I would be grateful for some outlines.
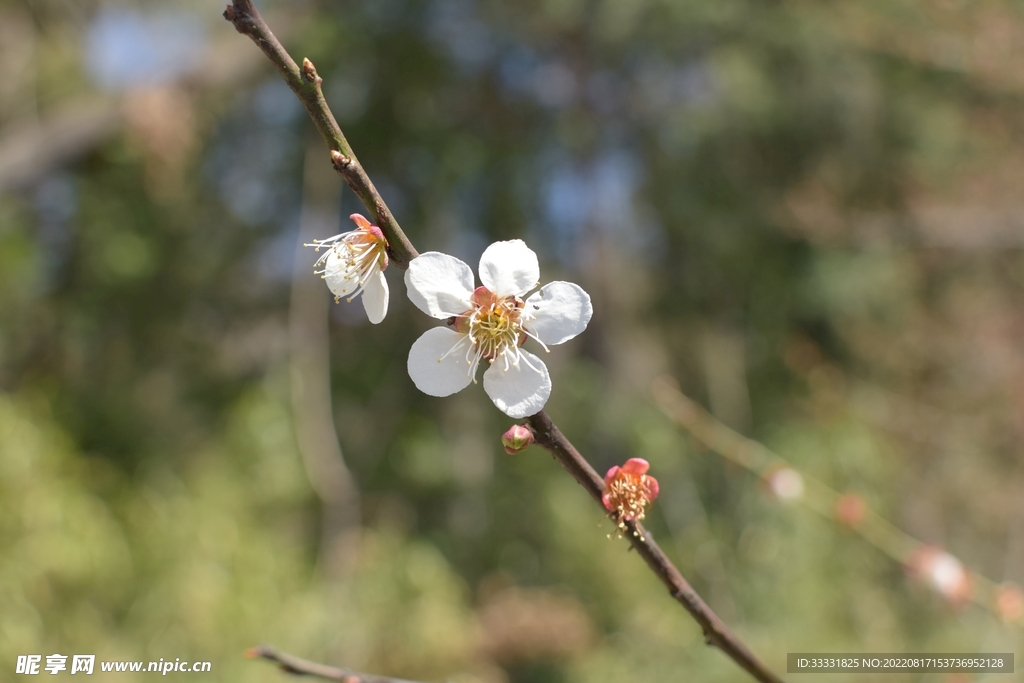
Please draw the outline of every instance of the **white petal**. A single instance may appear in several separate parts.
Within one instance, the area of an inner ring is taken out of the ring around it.
[[[411,347],[408,359],[408,372],[417,388],[428,395],[442,397],[456,393],[468,385],[472,380],[468,373],[469,366],[466,360],[466,352],[470,343],[467,336],[445,327],[436,327],[425,332]],[[452,350],[458,343],[458,348]]]
[[[524,315],[530,318],[526,323],[527,329],[538,337],[541,342],[548,345],[560,344],[573,338],[585,330],[592,316],[593,309],[590,297],[582,288],[573,283],[557,281],[546,285],[529,297],[525,302]]]
[[[362,301],[369,320],[373,324],[379,324],[386,316],[389,300],[389,288],[383,273],[378,270],[369,275],[362,293]]]
[[[539,268],[537,256],[521,239],[492,243],[482,254],[479,267],[480,278],[483,285],[500,297],[521,296],[535,287],[539,281]]]
[[[474,289],[473,274],[469,266],[457,258],[437,252],[426,252],[411,261],[404,277],[409,299],[422,311],[433,317],[441,319],[460,314],[472,308],[470,297]]]
[[[353,269],[347,268],[343,254],[336,249],[332,248],[325,262],[325,269],[324,278],[330,290],[335,296],[343,297],[348,295],[358,287],[358,276]]]
[[[516,419],[533,415],[541,410],[550,396],[552,386],[548,370],[541,359],[522,349],[518,349],[522,356],[518,365],[509,364],[507,371],[503,357],[497,357],[484,374],[483,383],[485,391],[499,409]],[[512,351],[506,351],[511,362]]]

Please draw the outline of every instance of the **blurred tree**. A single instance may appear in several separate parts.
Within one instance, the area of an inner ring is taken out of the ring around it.
[[[835,488],[859,490],[893,522],[994,578],[1024,581],[1023,484],[1018,444],[1024,429],[1021,204],[1021,7],[1006,0],[961,3],[918,0],[830,5],[719,0],[354,0],[342,3],[269,3],[268,18],[293,52],[316,62],[329,101],[363,163],[415,243],[474,262],[489,241],[521,236],[542,255],[544,274],[580,282],[595,298],[592,327],[550,363],[556,386],[548,410],[598,468],[644,456],[663,485],[650,526],[703,595],[777,671],[790,650],[1012,651],[1022,638],[979,610],[953,611],[908,581],[896,565],[828,525],[777,505],[749,477],[706,456],[665,421],[647,399],[652,378],[669,373],[732,427],[748,432]],[[608,541],[590,501],[536,449],[507,458],[497,439],[509,424],[476,387],[443,401],[418,394],[404,370],[408,346],[430,323],[408,305],[391,270],[392,312],[381,326],[368,326],[358,303],[331,308],[328,376],[339,443],[361,501],[357,561],[347,580],[330,580],[318,560],[326,518],[299,455],[289,379],[289,317],[310,127],[300,107],[250,44],[201,2],[162,6],[14,0],[0,8],[0,511],[0,651],[5,662],[27,652],[95,652],[99,659],[209,658],[219,680],[279,680],[278,672],[239,659],[245,647],[266,640],[308,657],[411,678],[501,681],[735,679],[734,665],[704,648],[696,628],[620,543]],[[354,200],[338,182],[321,201],[330,215],[348,216]],[[532,624],[565,623],[564,640],[537,647]]]

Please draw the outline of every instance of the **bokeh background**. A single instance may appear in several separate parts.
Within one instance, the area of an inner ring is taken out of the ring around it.
[[[838,3],[749,0],[269,0],[260,7],[294,56],[312,58],[347,137],[416,246],[475,261],[489,241],[523,237],[541,256],[543,280],[575,280],[592,294],[596,312],[587,333],[548,356],[555,381],[548,412],[600,471],[633,456],[648,458],[664,492],[649,517],[652,533],[721,616],[777,672],[792,651],[1021,652],[1022,630],[980,605],[953,605],[883,553],[828,519],[778,500],[753,476],[700,446],[658,411],[650,383],[666,375],[728,426],[760,441],[829,487],[856,492],[901,530],[949,551],[992,581],[1024,581],[1024,199],[1024,8],[1011,0],[867,0]],[[303,111],[255,46],[221,18],[222,4],[8,0],[0,6],[0,668],[12,675],[16,654],[95,653],[99,660],[211,660],[216,681],[282,681],[285,675],[242,654],[263,641],[308,658],[411,679],[495,683],[744,679],[736,665],[703,644],[699,629],[613,531],[591,499],[539,448],[507,457],[498,438],[511,423],[476,386],[445,400],[418,394],[404,370],[409,344],[433,323],[407,303],[399,271],[388,270],[393,305],[383,325],[369,326],[359,303],[333,305],[301,242],[346,230],[357,203],[335,174]],[[974,678],[925,675],[898,680],[966,681]]]

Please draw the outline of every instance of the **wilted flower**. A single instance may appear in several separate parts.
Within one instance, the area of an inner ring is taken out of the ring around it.
[[[345,296],[350,303],[360,293],[369,321],[374,324],[380,323],[386,315],[389,298],[389,289],[382,271],[388,267],[387,242],[379,227],[371,225],[365,217],[357,213],[350,216],[358,229],[304,245],[315,247],[318,251],[323,246],[329,250],[319,258],[315,265],[324,267],[314,272],[323,276],[336,301]]]
[[[906,562],[906,570],[911,577],[922,579],[951,604],[960,605],[970,597],[972,590],[972,584],[969,574],[960,561],[955,557],[939,547],[930,545],[922,545],[911,552]]]
[[[646,474],[650,464],[642,458],[629,458],[623,466],[614,466],[608,470],[604,479],[605,485],[602,497],[602,501],[606,509],[613,513],[620,529],[624,530],[626,521],[640,521],[644,519],[647,506],[655,500],[659,493],[659,485],[655,478]]]
[[[503,435],[501,439],[505,452],[511,455],[515,455],[522,452],[534,442],[534,435],[532,430],[528,426],[516,424],[509,428]]]
[[[551,393],[551,380],[543,360],[520,347],[531,337],[544,348],[570,340],[585,329],[593,313],[589,295],[577,285],[566,282],[551,282],[523,300],[524,295],[538,285],[539,271],[537,256],[521,239],[494,243],[483,252],[478,269],[483,286],[474,288],[472,269],[459,259],[437,252],[427,252],[412,260],[405,275],[408,296],[415,305],[430,316],[448,321],[448,327],[439,327],[426,331],[411,347],[408,360],[408,372],[419,390],[433,396],[449,396],[474,382],[477,369],[483,359],[489,364],[483,378],[484,390],[500,410],[517,419],[540,412]]]

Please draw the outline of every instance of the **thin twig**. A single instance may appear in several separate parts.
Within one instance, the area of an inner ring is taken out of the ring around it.
[[[310,661],[282,652],[271,646],[263,645],[249,649],[245,655],[250,658],[262,658],[276,663],[282,671],[298,676],[311,676],[343,683],[417,683],[409,680],[367,674],[358,672],[348,669],[330,666]]]
[[[703,629],[706,642],[719,648],[756,679],[764,683],[780,683],[780,679],[761,663],[706,604],[668,558],[641,524],[626,520],[627,536],[633,547],[666,586],[671,594],[693,617]],[[604,488],[604,481],[554,424],[546,412],[542,411],[527,419],[533,431],[536,443],[549,450],[552,454],[590,495],[603,507],[601,499]]]
[[[418,254],[392,214],[357,159],[326,102],[321,89],[322,80],[309,60],[304,58],[301,69],[276,38],[250,0],[235,0],[224,10],[224,16],[241,33],[250,37],[277,68],[283,78],[304,106],[320,134],[330,149],[332,163],[370,212],[387,239],[389,255],[393,264],[403,270]]]
[[[736,432],[716,418],[695,401],[682,393],[672,378],[664,377],[655,381],[652,390],[656,403],[667,416],[709,450],[766,480],[775,469],[786,467],[798,472],[807,490],[800,503],[830,521],[838,522],[837,512],[839,503],[843,495],[823,482],[805,473],[763,445]],[[843,523],[845,527],[905,567],[916,552],[926,547],[925,543],[904,532],[864,503],[859,520]],[[998,583],[975,571],[966,568],[972,587],[969,597],[974,603],[1003,617],[995,597],[1002,586]],[[1017,623],[1024,625],[1024,619],[1017,618]]]
[[[671,378],[659,378],[652,386],[652,392],[658,405],[665,414],[707,448],[746,469],[762,479],[767,479],[771,472],[781,467],[797,470],[794,466],[759,442],[745,437],[718,420],[697,403],[680,392]],[[862,521],[850,528],[898,562],[905,563],[907,559],[922,543],[897,528],[865,505]],[[809,495],[802,501],[814,511],[826,518],[835,520],[835,513],[841,494],[812,476],[799,472]]]
[[[403,268],[418,254],[401,229],[356,158],[323,98],[320,79],[310,61],[305,59],[301,70],[275,37],[249,0],[234,0],[223,14],[241,34],[248,35],[262,49],[303,104],[330,150],[334,166],[373,214],[389,242],[394,264]],[[652,570],[668,588],[670,593],[694,618],[702,628],[707,642],[719,648],[756,679],[764,683],[781,683],[779,679],[747,649],[704,602],[641,525],[634,522],[626,522],[630,542]],[[528,418],[537,442],[549,450],[602,507],[603,480],[556,427],[544,411]],[[282,661],[276,657],[269,657],[261,650],[254,655]],[[335,673],[344,671],[322,667]],[[266,649],[273,655],[280,655],[271,649]]]

